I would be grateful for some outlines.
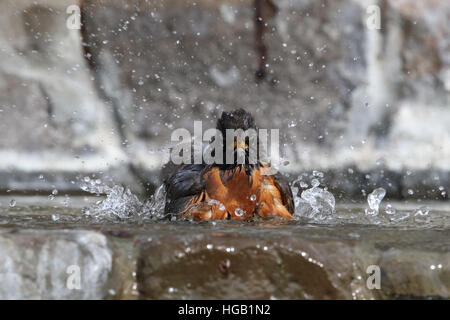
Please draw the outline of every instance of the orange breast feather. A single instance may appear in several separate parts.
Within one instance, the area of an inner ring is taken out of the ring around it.
[[[251,179],[246,175],[244,169],[237,169],[233,175],[230,171],[225,171],[223,182],[220,176],[220,172],[218,168],[213,168],[205,174],[206,188],[204,192],[197,200],[190,209],[192,215],[198,220],[215,219],[226,219],[228,215],[232,219],[245,219],[251,217],[256,213],[263,217],[274,216],[279,216],[285,218],[292,219],[292,216],[282,202],[282,197],[279,190],[275,185],[273,176],[266,176],[261,174],[260,169],[253,170]]]

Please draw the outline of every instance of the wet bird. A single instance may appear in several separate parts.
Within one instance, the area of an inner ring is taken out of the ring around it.
[[[279,173],[268,175],[264,169],[269,169],[270,165],[258,158],[253,164],[249,159],[249,141],[248,137],[239,142],[235,137],[230,146],[227,146],[226,135],[226,129],[236,130],[240,129],[244,130],[252,129],[257,130],[254,119],[251,114],[242,109],[238,109],[231,112],[223,112],[217,123],[217,129],[222,133],[223,141],[224,159],[226,156],[226,152],[230,150],[234,153],[234,161],[208,164],[187,164],[183,165],[165,181],[166,197],[165,213],[179,217],[200,220],[221,220],[228,219],[239,220],[248,219],[256,215],[262,217],[280,217],[293,220],[294,206],[292,192],[288,183]],[[243,148],[245,152],[245,162],[237,161],[237,148]]]

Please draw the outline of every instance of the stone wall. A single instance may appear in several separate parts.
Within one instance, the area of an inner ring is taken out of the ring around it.
[[[440,187],[448,188],[450,180],[450,112],[449,103],[450,81],[450,4],[445,0],[422,1],[364,0],[296,0],[260,1],[266,26],[263,40],[267,51],[265,77],[255,77],[262,56],[256,45],[259,40],[254,15],[254,0],[194,1],[169,0],[163,1],[76,0],[6,1],[0,3],[0,166],[0,188],[18,190],[78,189],[77,177],[92,174],[107,177],[141,191],[160,183],[160,168],[167,159],[171,132],[178,127],[192,128],[193,120],[203,120],[204,127],[212,126],[222,111],[241,106],[252,112],[261,128],[280,128],[289,164],[282,170],[294,176],[312,169],[325,171],[327,186],[344,196],[358,195],[377,186],[384,186],[391,197],[408,197],[410,188],[415,196],[442,199]],[[68,30],[66,7],[76,3],[81,9],[82,29]],[[367,27],[367,6],[377,4],[381,13],[381,30],[372,30]]]

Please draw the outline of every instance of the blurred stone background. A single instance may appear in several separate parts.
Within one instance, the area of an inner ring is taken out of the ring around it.
[[[47,191],[55,188],[69,192],[79,190],[78,178],[91,174],[130,186],[134,191],[149,192],[161,182],[161,167],[167,159],[171,131],[181,127],[192,129],[194,120],[203,120],[204,128],[213,126],[223,110],[242,107],[252,112],[261,128],[280,128],[284,144],[283,151],[290,164],[282,168],[293,179],[304,171],[319,170],[325,173],[325,183],[338,198],[359,197],[377,187],[386,187],[388,197],[409,198],[446,199],[450,181],[450,2],[446,0],[271,0],[199,0],[193,1],[171,0],[84,0],[5,0],[0,3],[0,187],[3,191]],[[267,48],[265,78],[255,78],[260,56],[255,18],[255,2],[260,7],[266,26],[263,40]],[[373,30],[367,27],[369,5],[378,5],[381,15],[381,29]],[[75,4],[80,8],[82,29],[68,29],[66,23],[72,13],[66,9]]]

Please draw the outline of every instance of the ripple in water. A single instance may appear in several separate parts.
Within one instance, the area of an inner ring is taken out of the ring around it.
[[[428,208],[423,206],[411,212],[396,209],[388,202],[382,211],[381,205],[387,191],[382,188],[375,188],[367,197],[368,209],[360,210],[356,213],[344,212],[336,213],[336,201],[332,193],[328,191],[326,187],[322,187],[324,174],[314,170],[311,175],[303,174],[290,185],[294,196],[295,210],[294,216],[299,220],[311,223],[330,224],[354,223],[358,224],[389,225],[405,224],[410,225],[423,225],[431,222]],[[90,207],[84,210],[85,217],[93,218],[97,221],[120,221],[141,222],[158,220],[166,218],[164,212],[166,193],[162,184],[148,200],[142,201],[127,188],[119,185],[109,186],[105,184],[100,180],[86,177],[82,179],[81,190],[97,195],[105,194],[106,198],[99,201]],[[237,215],[242,214],[238,211]]]

